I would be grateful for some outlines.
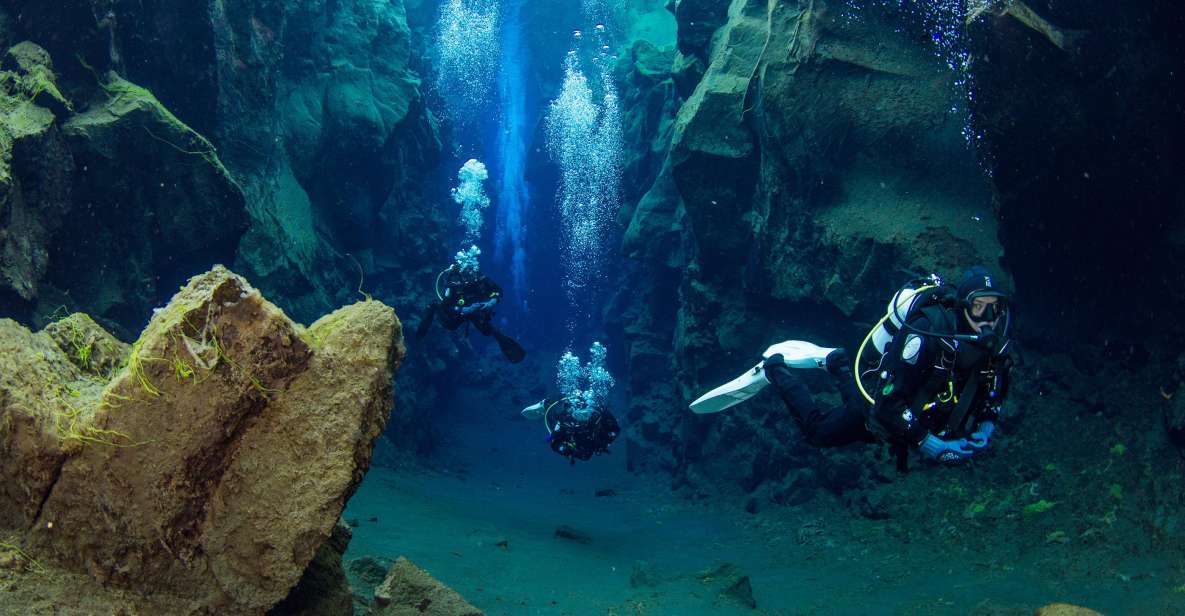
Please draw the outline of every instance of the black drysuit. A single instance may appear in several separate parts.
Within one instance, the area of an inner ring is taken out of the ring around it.
[[[784,364],[767,365],[766,375],[801,428],[808,443],[821,447],[835,447],[853,443],[883,440],[900,447],[916,446],[930,433],[947,440],[968,436],[982,421],[995,421],[1007,391],[1008,359],[976,344],[917,334],[903,329],[887,347],[878,373],[883,375],[873,396],[876,402],[872,406],[857,392],[852,374],[847,367],[835,372],[844,405],[832,408],[820,407],[798,377]],[[934,308],[910,317],[910,325],[921,331],[954,332],[957,315],[955,309]],[[959,400],[966,396],[973,397],[964,402],[966,413],[960,425],[947,425],[959,412]]]

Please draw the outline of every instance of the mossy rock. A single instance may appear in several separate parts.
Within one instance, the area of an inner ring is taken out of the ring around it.
[[[54,123],[56,114],[68,113],[73,107],[58,89],[49,54],[42,48],[30,42],[23,42],[9,49],[4,57],[0,74],[0,220],[6,220],[6,211],[14,207],[7,202],[15,197],[9,193],[14,189],[11,165],[14,147],[19,140],[46,133]],[[29,289],[20,288],[31,281],[11,280],[10,284],[23,296],[29,297]]]
[[[69,113],[70,105],[57,88],[48,53],[36,45],[27,42],[11,47],[3,59],[4,70],[0,70],[0,222],[0,288],[9,289],[23,300],[32,301],[39,296],[41,281],[48,267],[50,238],[61,224],[63,216],[69,205],[69,189],[74,169],[73,162],[56,127],[57,114]]]
[[[48,325],[45,330],[73,364],[86,373],[95,376],[108,377],[121,367],[128,356],[130,346],[118,340],[95,322],[89,315],[82,313],[74,313],[65,318]]]
[[[0,452],[0,527],[29,529],[20,545],[41,562],[90,576],[102,584],[123,588],[134,603],[149,593],[153,601],[191,605],[187,608],[134,610],[146,613],[262,614],[288,594],[331,534],[346,502],[369,465],[371,447],[389,418],[394,371],[403,355],[401,327],[392,308],[371,300],[340,309],[307,329],[321,345],[312,350],[300,339],[297,326],[242,278],[217,265],[211,272],[192,278],[152,320],[130,349],[108,337],[85,316],[73,315],[36,334],[9,320],[0,320]],[[326,580],[344,582],[338,561],[345,542],[338,542],[327,556]],[[82,369],[127,355],[109,378],[98,378]],[[349,605],[349,595],[338,593],[335,603]],[[307,451],[326,452],[312,462]]]
[[[74,117],[64,126],[68,134],[87,137],[94,144],[106,144],[114,148],[119,147],[110,141],[121,132],[114,129],[132,124],[138,124],[159,142],[181,153],[196,156],[205,160],[230,182],[235,182],[220,160],[212,143],[182,121],[167,108],[147,89],[125,79],[116,72],[110,71],[101,87],[106,97],[95,102],[90,110]]]
[[[13,75],[16,84],[22,92],[28,96],[30,101],[52,111],[55,115],[63,116],[73,111],[73,105],[62,93],[57,84],[57,77],[53,69],[52,59],[46,50],[32,42],[24,41],[10,48],[5,55],[2,67]]]
[[[6,452],[0,463],[0,528],[26,528],[33,524],[37,513],[54,483],[63,460],[87,433],[101,387],[89,382],[47,333],[30,331],[12,320],[0,319],[0,451]]]

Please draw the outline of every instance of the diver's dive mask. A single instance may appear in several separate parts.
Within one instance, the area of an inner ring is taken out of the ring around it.
[[[996,291],[971,292],[964,300],[963,305],[966,316],[970,321],[978,325],[994,323],[1005,318],[1008,311],[1008,297]],[[988,297],[996,298],[995,302],[976,301]]]
[[[974,338],[973,342],[995,354],[1002,352],[1007,345],[1007,337],[1011,322],[1011,315],[1007,296],[997,291],[984,290],[968,294],[963,303],[964,313],[967,319],[978,331]],[[988,297],[995,298],[995,301],[977,301]]]

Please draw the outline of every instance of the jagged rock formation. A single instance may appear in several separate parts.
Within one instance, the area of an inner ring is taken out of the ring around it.
[[[29,43],[23,43],[10,49],[6,55],[0,75],[0,293],[7,292],[27,301],[37,298],[38,285],[48,266],[47,241],[57,230],[70,206],[68,177],[73,173],[73,162],[55,125],[55,108],[66,114],[70,107],[56,86],[51,60],[43,50]],[[22,181],[22,176],[35,179]]]
[[[35,334],[8,320],[0,321],[4,368],[0,373],[0,440],[7,454],[0,464],[0,530],[16,534],[26,554],[44,564],[87,575],[105,586],[126,592],[102,599],[155,613],[254,614],[269,609],[289,593],[332,532],[344,506],[369,466],[371,450],[389,415],[393,374],[403,356],[401,325],[391,309],[375,301],[360,302],[325,316],[306,329],[295,324],[243,279],[220,267],[193,279],[153,319],[131,348],[121,346],[80,315]],[[110,371],[112,356],[123,356],[121,368]]]

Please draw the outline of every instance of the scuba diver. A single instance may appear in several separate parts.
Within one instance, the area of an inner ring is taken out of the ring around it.
[[[956,288],[945,284],[936,276],[912,282],[892,296],[886,316],[868,333],[851,368],[844,350],[819,347],[808,342],[788,341],[770,347],[763,355],[763,361],[741,377],[702,396],[690,406],[698,413],[720,412],[748,398],[772,383],[809,443],[822,448],[882,441],[891,444],[899,470],[905,471],[909,449],[914,448],[928,459],[949,463],[965,461],[988,447],[1007,394],[1010,365],[1008,334],[1012,319],[1009,297],[985,268],[975,267],[967,271]],[[791,368],[822,368],[838,380],[843,405],[832,408],[820,407]],[[863,381],[875,377],[875,396],[868,393]],[[863,358],[871,343],[879,358]]]
[[[526,356],[525,350],[515,341],[498,330],[492,322],[495,307],[501,298],[501,287],[479,272],[478,257],[482,252],[475,245],[455,254],[455,262],[437,276],[435,290],[438,301],[427,307],[416,331],[416,340],[424,339],[436,316],[447,330],[454,331],[463,325],[471,325],[483,335],[494,337],[504,355],[513,363],[520,363]]]
[[[593,455],[610,454],[609,447],[620,433],[620,426],[608,407],[608,394],[615,381],[604,367],[607,350],[598,341],[590,350],[590,361],[588,367],[581,367],[579,359],[570,352],[561,357],[557,372],[557,379],[562,397],[554,400],[546,398],[522,410],[521,415],[528,420],[542,420],[548,432],[548,441],[553,451],[567,458],[573,466],[577,460],[588,461]],[[582,381],[588,383],[584,389],[580,389]]]

